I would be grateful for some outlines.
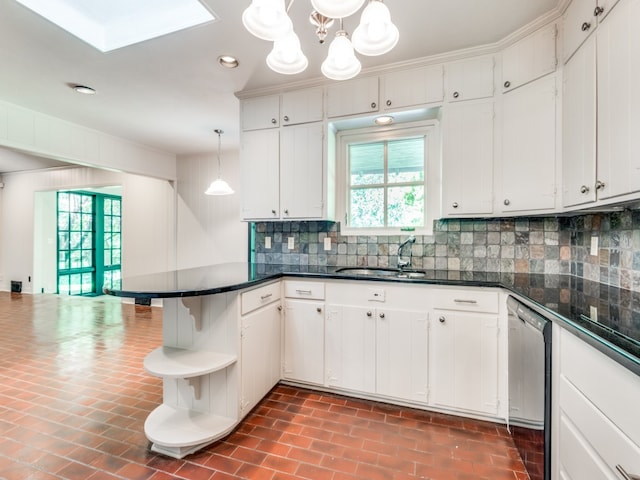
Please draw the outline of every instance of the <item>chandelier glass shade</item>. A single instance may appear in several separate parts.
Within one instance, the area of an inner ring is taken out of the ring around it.
[[[395,47],[399,39],[399,29],[392,23],[389,9],[383,4],[383,0],[310,0],[312,6],[315,10],[310,13],[310,22],[317,27],[316,33],[321,44],[323,43],[328,29],[333,23],[334,18],[340,20],[340,26],[329,46],[326,59],[321,66],[322,73],[328,78],[335,80],[344,80],[355,77],[361,70],[361,64],[354,52],[369,56],[383,55]],[[285,0],[253,0],[245,10],[242,17],[243,23],[249,32],[261,39],[274,42],[273,48],[267,57],[266,62],[270,69],[280,74],[296,74],[306,70],[308,61],[302,50],[299,38],[294,31],[293,23],[287,13],[295,0],[291,0],[285,9]],[[359,26],[354,30],[352,41],[343,26],[343,19],[357,13],[366,2],[367,4],[362,12]]]

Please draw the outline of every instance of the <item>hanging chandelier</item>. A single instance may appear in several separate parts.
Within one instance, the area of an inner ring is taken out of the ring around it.
[[[366,56],[375,56],[387,53],[397,44],[399,37],[398,28],[392,23],[389,10],[382,0],[310,0],[313,9],[308,20],[316,27],[316,34],[322,45],[335,20],[339,20],[339,28],[329,46],[327,57],[321,67],[322,73],[328,78],[335,80],[345,80],[355,77],[361,70],[361,64],[355,54],[357,52]],[[242,19],[246,29],[258,38],[273,42],[273,48],[267,57],[266,62],[270,69],[278,73],[292,75],[304,71],[308,65],[308,60],[302,51],[300,42],[288,13],[295,0],[291,0],[285,9],[285,0],[252,0],[250,6],[245,9]],[[343,19],[352,15],[359,11],[366,1],[368,5],[363,9],[358,27],[354,31],[351,38],[343,26]]]

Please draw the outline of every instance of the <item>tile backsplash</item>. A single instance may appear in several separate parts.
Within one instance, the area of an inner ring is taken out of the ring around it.
[[[432,270],[568,274],[640,292],[640,211],[625,210],[621,212],[591,214],[568,217],[527,217],[496,219],[452,219],[435,221],[434,235],[418,236],[411,249],[413,268]],[[365,266],[395,267],[397,263],[398,246],[407,236],[349,236],[340,234],[339,223],[320,221],[302,221],[298,222],[256,222],[253,249],[255,263],[298,265]],[[598,236],[598,254],[592,257],[590,250],[592,236]],[[331,240],[331,249],[325,252],[323,243],[328,236]],[[265,248],[265,237],[271,238],[271,248]],[[293,249],[288,248],[289,238],[293,238]]]

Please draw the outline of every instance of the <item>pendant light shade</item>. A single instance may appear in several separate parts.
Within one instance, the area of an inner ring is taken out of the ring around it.
[[[345,30],[341,30],[336,33],[335,39],[331,42],[326,60],[322,63],[321,70],[326,77],[335,80],[346,80],[355,77],[361,70],[361,64],[355,55],[353,47]]]
[[[206,195],[229,195],[234,193],[234,190],[230,187],[228,183],[222,179],[220,174],[221,170],[220,150],[221,148],[221,134],[225,132],[219,129],[214,130],[218,135],[218,148],[217,153],[218,171],[218,175],[217,179],[212,182],[205,192]]]
[[[285,74],[296,74],[305,70],[308,65],[308,61],[301,49],[300,41],[295,32],[291,31],[285,37],[275,40],[271,53],[267,56],[266,61],[270,69],[278,73]]]
[[[385,4],[380,0],[371,0],[362,13],[360,24],[353,33],[353,46],[359,53],[369,56],[375,56],[385,54],[395,47],[399,39],[399,32],[397,27],[392,23],[389,10]]]
[[[330,18],[339,19],[347,17],[353,14],[361,8],[365,1],[366,0],[311,0],[311,3],[314,9],[323,15]]]
[[[244,10],[242,18],[243,23],[246,29],[255,36],[261,39],[269,41],[273,41],[284,36],[294,28],[291,20],[287,14],[284,0],[252,0],[251,5]]]

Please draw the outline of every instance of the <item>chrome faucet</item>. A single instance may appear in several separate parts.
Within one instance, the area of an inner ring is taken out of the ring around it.
[[[397,265],[400,270],[406,267],[411,267],[411,248],[409,251],[409,260],[403,260],[403,249],[409,244],[415,243],[416,239],[414,235],[411,235],[403,242],[399,245],[398,252],[398,260]]]

